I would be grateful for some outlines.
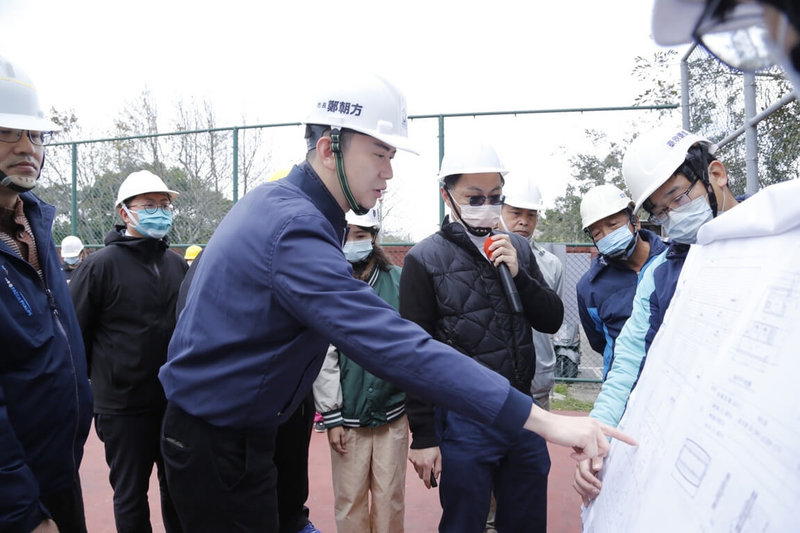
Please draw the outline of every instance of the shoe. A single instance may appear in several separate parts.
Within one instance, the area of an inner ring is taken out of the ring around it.
[[[326,427],[322,421],[315,422],[314,429],[316,432],[323,433],[326,431]],[[316,531],[316,529],[311,529],[313,530],[308,530],[309,531],[314,532],[312,531]],[[300,530],[304,532],[307,531],[305,530]]]
[[[298,533],[321,533],[321,531],[319,530],[309,521],[302,529],[298,530]]]

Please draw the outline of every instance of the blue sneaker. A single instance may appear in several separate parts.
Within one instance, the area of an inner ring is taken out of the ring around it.
[[[298,533],[321,533],[321,531],[319,530],[309,521],[302,529],[298,530]]]

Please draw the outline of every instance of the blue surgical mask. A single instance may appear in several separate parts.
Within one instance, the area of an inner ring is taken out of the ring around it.
[[[144,210],[136,211],[138,221],[134,227],[138,232],[147,237],[158,239],[163,238],[168,232],[171,227],[173,220],[173,214],[171,210],[160,208],[153,213],[148,213]],[[122,206],[132,219],[131,213],[126,206]]]
[[[79,256],[74,256],[76,257],[72,257],[64,258],[64,262],[68,265],[72,266],[80,263],[81,259]]]
[[[628,224],[625,224],[597,241],[596,246],[600,254],[612,259],[628,259],[630,255],[635,247],[628,248],[635,236],[629,229]]]
[[[346,258],[350,263],[357,263],[365,260],[369,256],[373,249],[372,239],[361,239],[363,240],[347,241],[343,247],[343,251]]]
[[[713,218],[713,213],[706,199],[706,196],[701,196],[684,205],[669,211],[666,220],[663,224],[670,240],[677,243],[686,244],[695,244],[698,230],[701,226]]]

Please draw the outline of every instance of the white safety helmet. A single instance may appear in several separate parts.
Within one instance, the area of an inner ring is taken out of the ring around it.
[[[57,125],[45,117],[38,98],[37,92],[33,83],[23,70],[5,58],[0,57],[0,126],[13,129],[40,131],[52,131],[60,129]]]
[[[80,238],[71,235],[64,238],[61,243],[61,255],[63,259],[78,257],[81,252],[84,248],[84,246]]]
[[[442,183],[447,176],[465,174],[472,174],[496,172],[504,176],[508,173],[495,150],[491,145],[481,141],[468,141],[455,143],[451,146],[446,147],[438,176]]]
[[[503,187],[503,192],[505,196],[505,205],[521,209],[526,209],[538,211],[542,209],[543,205],[541,191],[532,179],[526,178],[515,173],[507,173],[505,177],[505,183]]]
[[[168,194],[172,202],[179,194],[178,192],[168,188],[161,178],[149,171],[145,170],[141,170],[130,174],[123,182],[119,189],[115,205],[118,207],[127,199],[143,194],[155,192]]]
[[[350,209],[346,214],[346,219],[347,223],[352,225],[379,230],[380,228],[380,222],[377,209],[373,208],[368,210],[366,214],[362,215],[357,215]]]
[[[312,110],[302,122],[311,125],[321,125],[333,128],[347,128],[373,137],[395,148],[417,154],[408,138],[408,120],[405,96],[391,83],[384,78],[374,74],[344,76],[332,83],[320,84],[321,91],[315,98]]]
[[[709,140],[687,131],[679,127],[659,127],[640,135],[630,145],[623,158],[622,171],[625,182],[630,191],[635,204],[634,211],[638,211],[653,192],[654,192],[670,178],[684,162],[688,151],[696,143],[707,143],[709,147],[709,153],[713,154],[716,147]]]
[[[634,204],[631,200],[622,190],[611,184],[604,184],[592,188],[583,195],[580,206],[580,212],[583,230],[585,231],[592,224],[604,218],[622,211],[628,208],[633,209]]]

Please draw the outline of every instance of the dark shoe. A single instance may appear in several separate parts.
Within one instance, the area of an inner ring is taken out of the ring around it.
[[[308,522],[303,528],[298,531],[298,533],[321,533],[321,531],[316,528],[311,522]],[[318,424],[322,424],[318,422],[314,425]],[[324,430],[324,425],[323,427],[323,432]]]
[[[320,422],[315,422],[314,427],[315,432],[323,433],[326,431],[326,427],[322,421],[318,421]],[[308,530],[311,531],[316,531],[316,529],[311,529],[313,530]],[[307,530],[303,530],[301,531],[305,531]]]

